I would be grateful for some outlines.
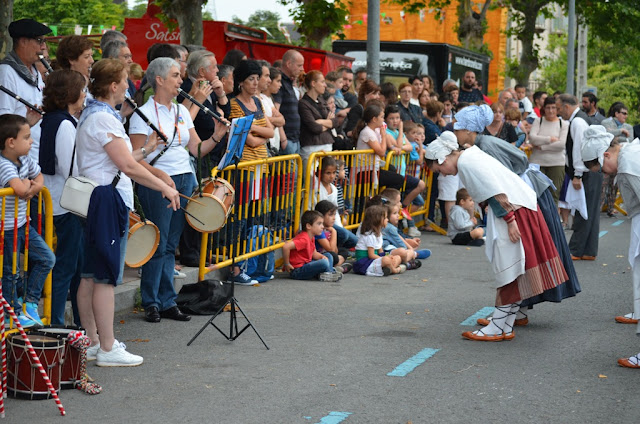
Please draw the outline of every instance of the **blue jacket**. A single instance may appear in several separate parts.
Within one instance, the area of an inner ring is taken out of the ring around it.
[[[85,236],[88,243],[96,248],[101,260],[96,263],[94,277],[100,280],[109,279],[114,286],[122,266],[120,262],[120,240],[124,234],[129,218],[128,208],[115,188],[110,184],[96,187],[92,193],[88,210]]]

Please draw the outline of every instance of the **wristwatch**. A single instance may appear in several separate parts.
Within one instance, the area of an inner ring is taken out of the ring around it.
[[[144,159],[146,159],[148,155],[145,148],[144,147],[140,147],[142,148],[140,149],[142,153]]]

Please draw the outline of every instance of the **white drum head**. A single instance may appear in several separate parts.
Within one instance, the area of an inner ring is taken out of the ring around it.
[[[129,231],[129,234],[125,257],[125,264],[131,267],[137,267],[141,266],[151,258],[157,249],[159,241],[157,227],[150,224],[139,224],[134,225]]]
[[[213,232],[217,231],[225,225],[227,217],[227,213],[224,206],[220,200],[205,193],[202,197],[194,197],[198,202],[202,203],[202,205],[192,201],[188,202],[185,209],[190,214],[201,222],[197,221],[187,214],[184,215],[189,225],[196,230],[202,232]]]

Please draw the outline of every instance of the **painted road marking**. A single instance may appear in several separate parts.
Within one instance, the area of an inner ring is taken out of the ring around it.
[[[440,349],[425,348],[417,354],[410,358],[406,361],[397,366],[393,371],[387,374],[387,376],[396,376],[403,377],[405,376],[427,360],[440,350]]]
[[[343,412],[333,411],[328,414],[328,415],[324,417],[317,423],[315,424],[336,424],[340,423],[345,420],[348,416],[352,414],[353,413],[347,412]]]
[[[611,225],[613,226],[618,226],[622,224],[623,222],[624,224],[624,220],[620,220],[616,221],[616,222]]]
[[[485,318],[492,314],[492,313],[495,308],[493,307],[484,307],[474,314],[459,324],[461,325],[468,326],[472,326],[477,325],[477,319],[481,318]]]
[[[609,232],[607,231],[600,231],[599,236],[599,238],[601,238]]]

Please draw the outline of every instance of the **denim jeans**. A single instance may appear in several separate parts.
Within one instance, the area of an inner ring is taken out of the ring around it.
[[[71,287],[71,300],[75,311],[77,307],[76,296],[84,259],[84,250],[78,246],[84,246],[84,233],[83,226],[79,217],[71,213],[67,213],[62,215],[54,216],[53,220],[57,237],[56,262],[52,272],[52,282],[51,325],[64,325],[65,321],[64,315],[66,306],[67,294]]]
[[[281,149],[280,154],[280,155],[284,155],[299,154],[300,152],[300,144],[299,140],[288,139],[287,141],[287,145],[285,149]]]
[[[356,246],[358,240],[357,236],[350,231],[344,228],[345,227],[338,226],[334,224],[334,229],[336,230],[337,238],[337,247],[344,247],[348,249],[352,248]]]
[[[174,286],[175,251],[180,239],[181,234],[186,223],[183,209],[176,211],[166,207],[168,203],[159,192],[140,185],[138,189],[138,196],[146,217],[158,227],[160,234],[160,242],[154,255],[142,268],[141,287],[142,307],[147,308],[153,306],[157,307],[161,312],[176,305],[175,300],[177,296]],[[188,196],[192,195],[196,182],[192,172],[178,175],[171,176],[178,191]],[[185,207],[188,200],[181,198],[181,208]]]
[[[28,274],[28,280],[25,288],[23,279],[20,273],[20,268],[19,257],[24,248],[25,242],[25,225],[17,230],[17,252],[18,262],[16,265],[16,275],[12,273],[13,242],[14,230],[5,230],[4,239],[4,256],[2,286],[3,296],[11,305],[15,310],[18,306],[18,300],[19,295],[24,296],[25,302],[31,302],[38,303],[40,299],[45,281],[47,276],[55,264],[56,259],[54,254],[34,227],[30,225],[29,232],[29,243],[28,260],[30,270]]]
[[[317,277],[320,273],[327,272],[333,272],[333,258],[329,252],[323,254],[326,259],[314,260],[302,266],[291,271],[290,276],[291,278],[299,280],[309,280]]]

